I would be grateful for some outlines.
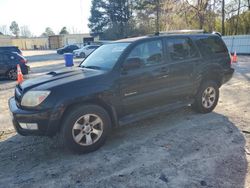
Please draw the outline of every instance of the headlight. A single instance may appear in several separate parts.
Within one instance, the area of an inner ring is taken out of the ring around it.
[[[21,105],[23,106],[32,107],[36,106],[40,104],[47,98],[50,93],[50,91],[28,91],[27,94],[26,92],[22,98]]]

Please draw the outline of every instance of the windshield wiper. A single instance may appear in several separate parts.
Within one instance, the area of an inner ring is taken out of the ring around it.
[[[102,67],[94,66],[80,66],[83,68],[93,69],[100,70],[101,68]]]

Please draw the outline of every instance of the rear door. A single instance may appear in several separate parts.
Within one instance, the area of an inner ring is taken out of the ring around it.
[[[3,60],[3,56],[0,52],[0,74],[3,75],[6,71],[5,70],[5,66]]]
[[[4,53],[0,53],[0,73],[1,75],[6,74],[7,71],[12,67],[11,62],[9,58],[9,55],[8,55]]]
[[[133,69],[126,71],[122,71],[120,79],[120,86],[121,98],[123,106],[123,114],[126,115],[139,112],[156,107],[165,103],[161,100],[165,98],[164,91],[167,86],[167,72],[166,67],[164,50],[163,43],[163,39],[154,39],[154,40],[142,42],[134,47],[127,57],[124,62],[128,61],[130,59],[140,59],[143,63],[139,68]]]
[[[194,85],[193,81],[194,77],[194,65],[201,61],[201,57],[196,47],[192,41],[189,37],[179,36],[173,37],[167,37],[165,40],[166,50],[169,61],[168,62],[168,67],[169,71],[168,78],[168,86],[170,89],[167,96],[173,100],[179,99],[177,100],[182,100],[187,98],[192,95],[193,95],[194,91]]]

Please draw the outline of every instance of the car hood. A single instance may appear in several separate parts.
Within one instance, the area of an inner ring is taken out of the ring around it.
[[[54,71],[47,74],[43,76],[40,76],[36,78],[27,80],[20,84],[20,87],[24,92],[31,89],[36,90],[44,90],[48,89],[62,85],[68,84],[72,84],[75,82],[80,81],[87,80],[91,78],[99,76],[104,74],[107,71],[99,70],[89,69],[77,67],[73,67],[71,68],[65,68],[58,71]]]

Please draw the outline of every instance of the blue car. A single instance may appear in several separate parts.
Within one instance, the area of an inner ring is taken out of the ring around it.
[[[19,54],[15,52],[0,52],[0,76],[3,76],[8,78],[12,80],[16,80],[17,78],[17,64],[19,64],[22,72],[24,74],[28,74],[31,67],[27,66],[27,59],[26,59],[22,56]]]

